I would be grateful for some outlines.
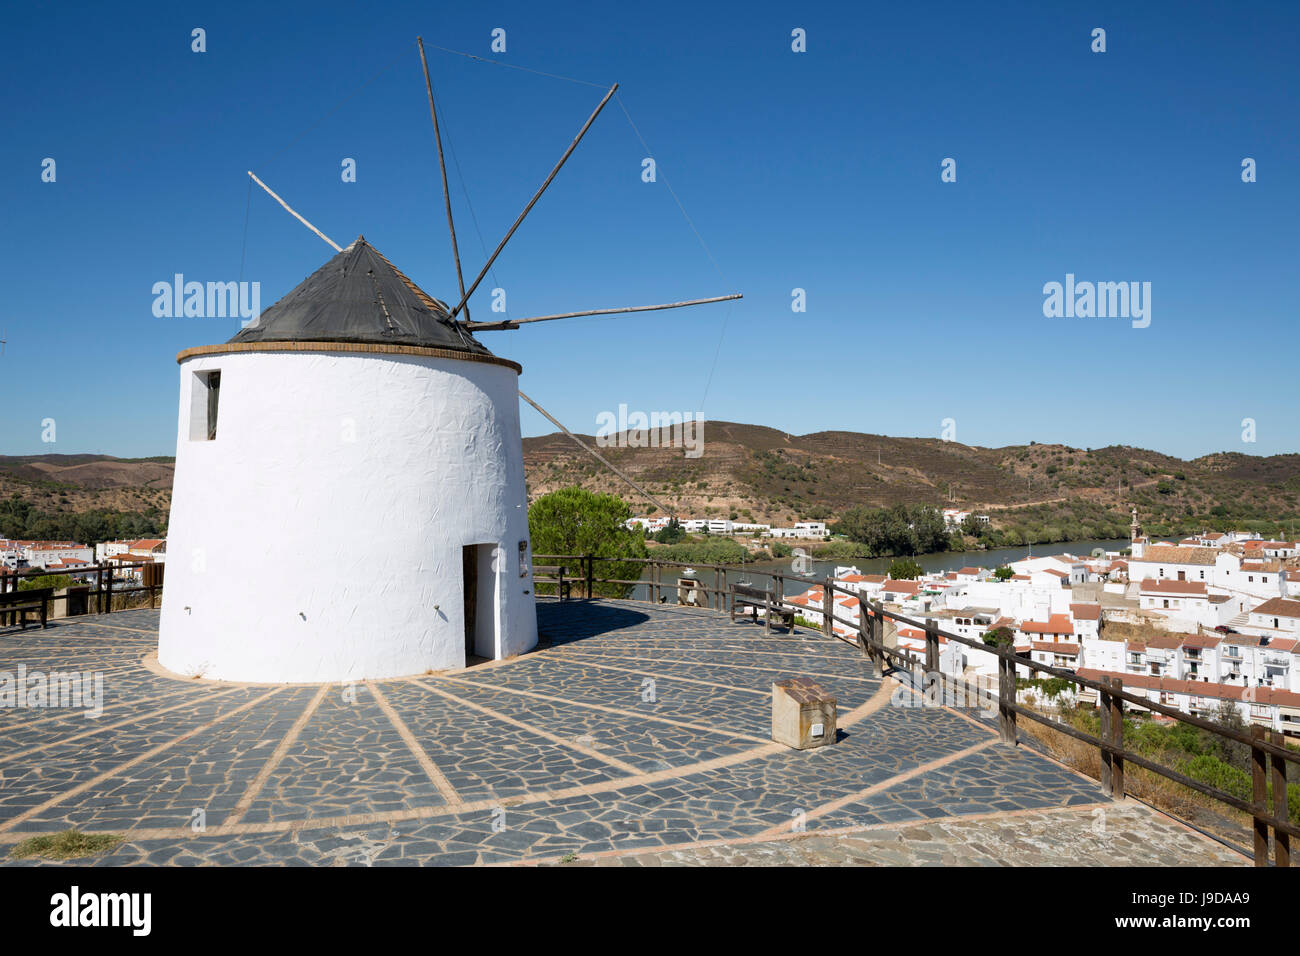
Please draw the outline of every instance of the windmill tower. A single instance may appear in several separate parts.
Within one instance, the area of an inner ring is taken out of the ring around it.
[[[335,681],[404,675],[463,666],[469,657],[500,658],[527,651],[536,641],[517,385],[520,365],[494,355],[447,316],[447,307],[425,294],[360,237],[228,342],[180,353],[180,417],[169,546],[172,554],[160,623],[159,661],[171,671],[220,679],[263,681]]]
[[[254,175],[253,179],[338,253],[228,342],[180,352],[180,403],[169,544],[170,560],[160,620],[159,663],[175,673],[232,681],[317,682],[393,677],[465,666],[473,657],[500,659],[531,649],[537,637],[518,397],[519,364],[495,355],[473,336],[476,330],[510,330],[526,322],[671,308],[740,297],[736,295],[651,306],[593,310],[495,322],[472,322],[467,315],[470,295],[617,88],[610,90],[467,290],[461,271],[431,83],[429,93],[461,300],[453,309],[423,291],[361,236],[342,249],[293,210]]]

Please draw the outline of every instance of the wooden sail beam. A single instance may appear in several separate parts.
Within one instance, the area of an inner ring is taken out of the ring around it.
[[[619,88],[616,82],[592,113],[560,159],[493,252],[468,290],[451,313],[450,318],[454,319],[464,307],[516,230],[567,161],[598,116]]]
[[[470,331],[513,330],[521,324],[587,316],[619,314],[671,309],[741,299],[743,295],[738,293],[728,295],[663,304],[591,310],[490,322],[466,322],[465,327]]]
[[[431,80],[422,38],[416,37],[426,82],[426,87],[436,141],[446,213],[460,294],[462,298],[466,298],[461,259],[459,255],[457,238],[453,219],[443,147],[431,84]],[[470,313],[467,305],[465,311],[465,322],[470,322]]]
[[[646,490],[583,441],[532,399],[519,390],[518,395],[576,443],[608,468],[662,511],[671,517],[676,517],[675,512],[665,506]]]
[[[301,222],[310,230],[327,243],[337,252],[343,252],[341,247],[288,205],[285,201],[256,176],[252,171],[248,171],[249,176],[287,211]]]

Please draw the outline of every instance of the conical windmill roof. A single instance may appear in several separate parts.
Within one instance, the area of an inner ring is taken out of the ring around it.
[[[263,311],[257,324],[240,330],[228,343],[299,342],[337,342],[438,348],[487,355],[493,354],[449,316],[448,306],[426,294],[361,236],[356,240],[269,308]]]

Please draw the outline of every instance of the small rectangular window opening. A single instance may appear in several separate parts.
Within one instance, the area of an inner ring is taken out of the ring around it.
[[[216,439],[221,374],[219,370],[195,372],[191,403],[190,436],[191,441],[210,441]]]

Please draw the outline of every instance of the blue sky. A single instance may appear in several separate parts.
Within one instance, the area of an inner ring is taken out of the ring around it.
[[[0,309],[0,454],[99,452],[127,456],[174,453],[179,349],[227,340],[239,327],[234,319],[155,319],[151,286],[178,273],[199,281],[259,280],[265,309],[333,254],[245,177],[250,168],[337,242],[364,236],[434,296],[457,298],[415,39],[605,86],[612,81],[659,165],[658,183],[640,181],[645,149],[614,101],[504,252],[472,303],[476,318],[490,318],[489,289],[502,286],[512,317],[744,292],[741,303],[609,319],[579,319],[481,335],[491,349],[524,364],[521,387],[575,430],[592,433],[601,410],[675,410],[805,433],[830,428],[936,438],[949,417],[962,443],[1134,444],[1188,457],[1224,449],[1260,454],[1300,451],[1295,348],[1300,60],[1294,53],[1300,10],[1294,3],[702,4],[308,4],[10,5],[0,45],[5,88],[0,176],[5,300]],[[430,63],[454,160],[450,173],[465,271],[472,277],[601,97],[602,89],[430,51]],[[1151,282],[1152,325],[1140,330],[1117,318],[1044,318],[1042,285],[1070,273],[1080,280]],[[668,191],[670,182],[713,256],[705,252]],[[525,435],[554,430],[525,407]],[[940,183],[943,158],[957,160],[957,183]],[[490,53],[491,30],[506,30],[507,53]],[[1258,182],[1241,182],[1242,158],[1257,160]],[[1090,52],[1092,28],[1107,30],[1105,54]],[[207,53],[191,52],[192,28],[206,29]],[[807,30],[807,53],[791,52],[793,28]],[[357,182],[341,181],[342,159],[357,160]],[[807,312],[791,312],[793,288],[806,289]],[[57,181],[41,182],[43,158],[56,159]],[[1245,417],[1256,419],[1258,442],[1241,441]],[[56,420],[57,443],[41,442],[45,418]]]

